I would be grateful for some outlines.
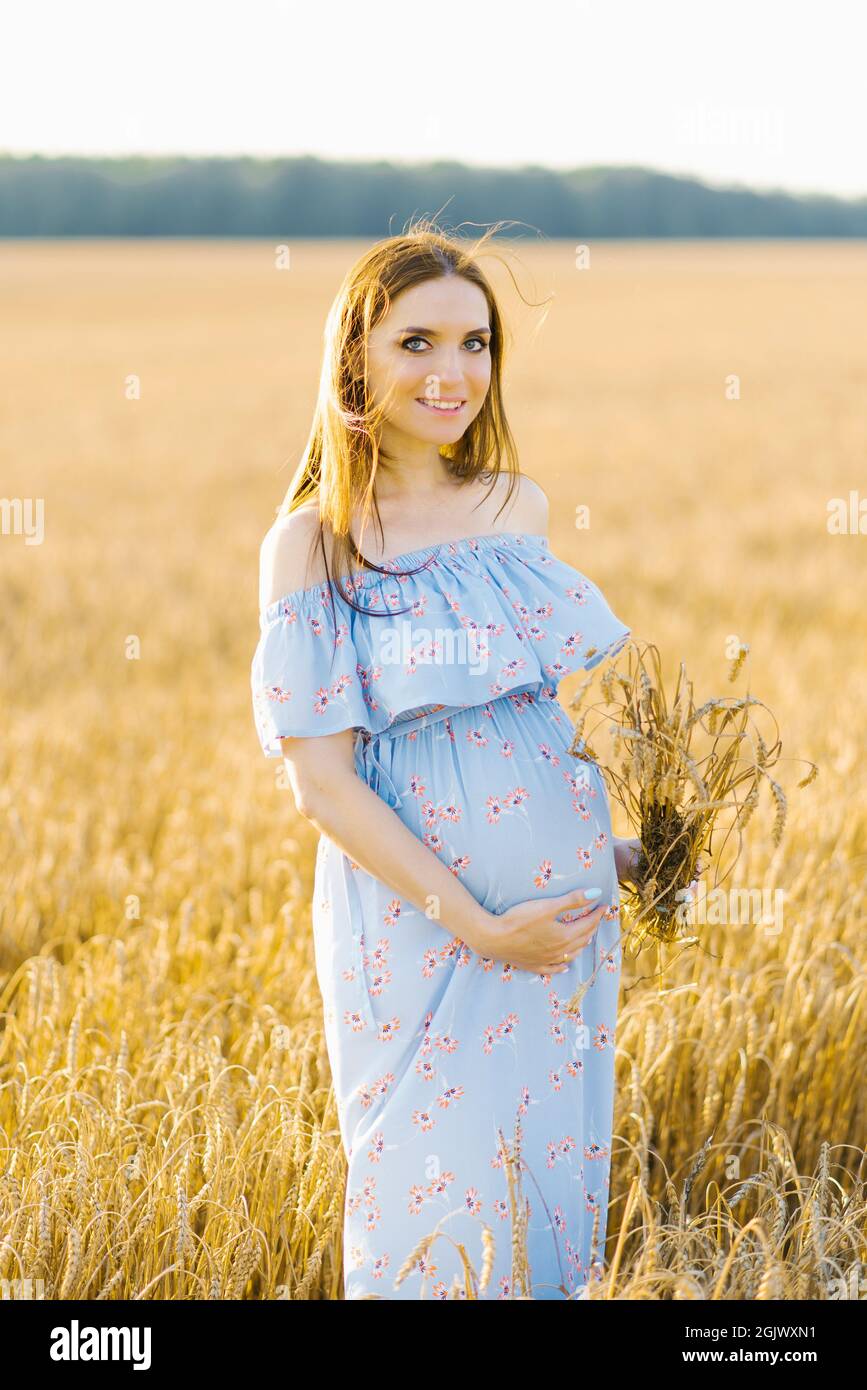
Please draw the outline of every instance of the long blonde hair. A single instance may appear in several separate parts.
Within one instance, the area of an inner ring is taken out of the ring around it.
[[[379,455],[378,434],[388,406],[372,402],[368,384],[368,335],[387,313],[393,299],[407,288],[444,276],[458,275],[480,288],[486,297],[490,318],[491,380],[484,404],[461,438],[440,450],[452,476],[465,482],[490,474],[492,490],[503,468],[503,455],[510,480],[504,507],[517,486],[520,471],[515,443],[505,416],[502,392],[504,325],[491,286],[473,257],[504,223],[492,227],[470,247],[444,231],[428,218],[411,222],[405,233],[377,241],[348,271],[328,313],[318,398],[306,449],[276,516],[285,516],[315,500],[318,505],[319,527],[310,550],[319,543],[329,586],[331,582],[324,539],[326,526],[330,532],[334,565],[337,577],[361,568],[396,573],[363,557],[351,533],[352,513],[360,498],[362,527],[374,512],[382,544],[382,525],[374,486]],[[343,596],[358,610],[349,593]]]

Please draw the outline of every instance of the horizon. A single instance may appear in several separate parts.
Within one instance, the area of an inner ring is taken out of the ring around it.
[[[236,152],[232,153],[192,154],[182,151],[151,151],[143,150],[95,153],[46,150],[16,151],[0,148],[0,159],[43,159],[47,161],[73,160],[123,162],[132,160],[153,161],[191,160],[205,162],[220,159],[228,161],[245,160],[266,163],[311,159],[329,165],[347,164],[358,166],[377,163],[405,168],[420,167],[428,168],[441,163],[453,164],[471,171],[519,174],[528,170],[540,170],[557,175],[596,172],[603,173],[632,172],[696,183],[718,193],[741,191],[761,196],[780,195],[796,199],[829,198],[850,203],[863,201],[867,194],[838,194],[822,189],[791,189],[781,185],[762,187],[733,178],[722,182],[688,170],[677,171],[631,162],[619,164],[586,164],[557,168],[539,161],[532,161],[511,165],[477,164],[466,159],[438,157],[397,159],[371,155],[355,157],[328,156],[309,151],[294,154]]]

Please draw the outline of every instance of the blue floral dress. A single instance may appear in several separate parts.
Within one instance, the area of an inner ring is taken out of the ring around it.
[[[551,554],[546,536],[502,531],[438,544],[392,558],[386,575],[371,571],[288,593],[263,610],[251,674],[255,726],[266,757],[281,757],[280,736],[313,737],[354,729],[356,772],[489,911],[499,914],[519,901],[597,886],[606,911],[592,940],[561,975],[537,975],[480,955],[438,923],[435,901],[415,906],[365,871],[323,835],[318,842],[312,912],[316,969],[348,1175],[344,1214],[344,1297],[445,1298],[463,1269],[458,1244],[481,1274],[485,1225],[493,1232],[495,1257],[482,1298],[507,1299],[513,1290],[509,1180],[519,1165],[521,1193],[529,1205],[527,1246],[534,1299],[574,1297],[597,1273],[606,1230],[613,1109],[615,1027],[620,976],[619,897],[606,784],[599,766],[568,754],[574,728],[555,695],[566,674],[592,668],[621,649],[630,634],[593,582]],[[394,1279],[420,1241],[436,1227],[440,1233],[396,1287]],[[577,1017],[564,1011],[572,993],[599,966]],[[597,1211],[597,1269],[591,1269],[591,1236]],[[364,608],[359,613],[343,601],[347,592]],[[390,573],[420,566],[411,577]]]

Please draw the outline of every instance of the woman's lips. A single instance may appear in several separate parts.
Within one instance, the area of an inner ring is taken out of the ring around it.
[[[438,404],[435,400],[427,400],[420,398],[416,398],[417,402],[430,412],[441,414],[446,416],[457,415],[463,408],[466,403],[464,400],[458,400],[453,405],[449,405],[444,401]]]

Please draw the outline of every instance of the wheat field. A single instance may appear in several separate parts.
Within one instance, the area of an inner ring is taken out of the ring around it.
[[[339,1299],[344,1172],[313,964],[310,909],[316,831],[297,815],[277,764],[262,758],[251,719],[248,668],[257,639],[257,550],[304,446],[317,387],[324,314],[360,243],[298,243],[282,270],[270,242],[5,242],[1,248],[3,394],[1,498],[44,500],[44,536],[32,545],[7,520],[0,538],[0,799],[0,1280],[43,1280],[46,1298]],[[767,802],[753,818],[735,881],[785,891],[784,930],[711,925],[658,976],[656,954],[625,963],[617,1032],[617,1083],[606,1275],[594,1299],[835,1298],[865,1266],[865,867],[867,863],[867,616],[864,604],[867,536],[829,531],[828,502],[864,488],[867,246],[857,243],[599,243],[579,270],[574,244],[526,242],[506,253],[528,306],[499,262],[484,259],[513,333],[505,402],[524,468],[550,494],[552,550],[595,579],[637,638],[656,643],[671,679],[684,659],[700,699],[750,689],[778,718],[789,809],[785,838],[773,846]],[[751,646],[746,669],[729,688],[727,653],[733,637]],[[819,778],[801,790],[802,758],[818,763]],[[560,687],[567,707],[577,679]]]

